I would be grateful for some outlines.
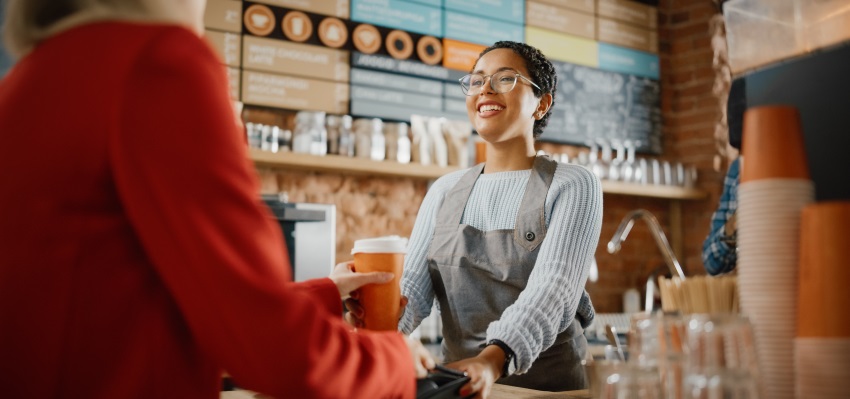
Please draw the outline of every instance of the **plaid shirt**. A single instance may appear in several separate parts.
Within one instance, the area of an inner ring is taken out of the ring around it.
[[[725,226],[727,219],[735,214],[737,207],[737,196],[740,165],[740,156],[731,163],[724,181],[724,187],[717,210],[714,212],[711,223],[711,230],[703,245],[702,257],[706,271],[713,276],[734,270],[737,260],[737,247],[734,243],[736,239],[734,235],[730,237],[725,235]]]

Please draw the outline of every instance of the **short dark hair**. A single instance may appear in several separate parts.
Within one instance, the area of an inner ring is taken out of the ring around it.
[[[541,88],[539,89],[532,87],[535,96],[539,98],[548,92],[552,97],[552,103],[546,114],[541,119],[534,121],[533,135],[535,139],[541,135],[548,123],[552,108],[555,103],[555,98],[557,83],[557,75],[554,66],[543,54],[539,49],[524,43],[509,41],[498,41],[491,46],[483,50],[478,57],[479,61],[481,57],[492,50],[505,48],[511,50],[516,54],[523,58],[531,80]]]

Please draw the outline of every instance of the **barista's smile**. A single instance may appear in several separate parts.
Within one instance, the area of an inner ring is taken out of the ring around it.
[[[478,104],[477,103],[478,115],[482,117],[487,117],[495,115],[506,108],[505,106],[500,104],[493,101],[485,101]]]

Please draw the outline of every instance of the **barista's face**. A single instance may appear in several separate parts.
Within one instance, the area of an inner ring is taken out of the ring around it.
[[[496,93],[492,88],[488,77],[480,93],[466,98],[466,102],[469,119],[480,136],[490,143],[504,142],[519,139],[523,140],[533,135],[533,125],[535,121],[535,115],[541,105],[541,99],[535,97],[532,86],[525,80],[518,77],[515,87],[510,91],[505,93]],[[530,80],[530,77],[523,58],[510,49],[500,48],[491,51],[482,56],[475,65],[473,72],[487,76],[505,70],[518,73]]]

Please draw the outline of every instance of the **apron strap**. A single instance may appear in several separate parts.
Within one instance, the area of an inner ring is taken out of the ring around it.
[[[445,199],[438,212],[437,219],[437,226],[456,226],[460,223],[466,203],[475,184],[479,176],[483,171],[485,164],[481,163],[470,169],[446,195]]]
[[[538,156],[535,160],[533,167],[516,219],[514,231],[514,239],[517,244],[529,251],[533,251],[542,242],[546,235],[545,216],[545,201],[558,163],[547,156]]]

